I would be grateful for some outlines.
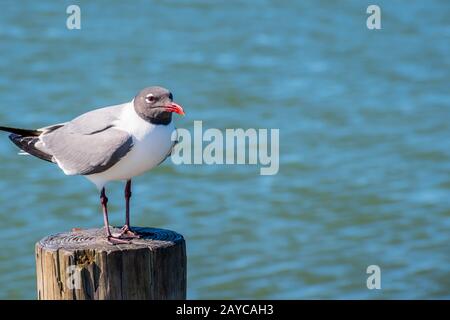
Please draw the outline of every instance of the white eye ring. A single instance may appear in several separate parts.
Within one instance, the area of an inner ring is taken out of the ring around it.
[[[154,95],[150,93],[151,94],[146,95],[145,100],[147,103],[150,103],[155,101],[155,99]]]

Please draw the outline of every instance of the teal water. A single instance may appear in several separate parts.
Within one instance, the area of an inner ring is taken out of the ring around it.
[[[206,128],[280,128],[280,172],[275,176],[260,176],[257,166],[172,165],[171,161],[135,180],[131,222],[136,225],[173,229],[183,234],[188,242],[188,298],[262,298],[311,299],[450,298],[450,89],[450,3],[446,1],[377,1],[382,11],[382,30],[370,31],[366,27],[368,1],[191,1],[174,0],[121,2],[93,1],[1,1],[0,6],[0,124],[33,128],[64,121],[93,108],[130,100],[140,88],[158,83],[172,89],[176,100],[184,106],[188,116],[177,120],[177,127],[192,129],[193,120],[202,120]],[[46,235],[71,229],[101,226],[102,221],[95,187],[82,177],[67,177],[51,164],[16,155],[17,150],[2,133],[0,143],[0,299],[35,299],[34,243]],[[120,225],[123,219],[122,184],[110,186],[111,222]],[[82,30],[66,30],[66,6],[75,3],[81,6]],[[382,290],[366,289],[366,267],[379,264],[382,274]]]

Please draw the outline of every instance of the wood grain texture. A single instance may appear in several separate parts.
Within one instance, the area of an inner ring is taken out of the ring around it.
[[[115,299],[125,300],[132,299],[186,299],[186,252],[184,238],[178,233],[168,230],[153,228],[136,228],[132,228],[140,233],[142,239],[133,239],[130,244],[112,245],[106,241],[104,229],[96,229],[80,230],[48,236],[36,244],[37,293],[39,300],[92,300]],[[120,231],[112,228],[112,233]]]

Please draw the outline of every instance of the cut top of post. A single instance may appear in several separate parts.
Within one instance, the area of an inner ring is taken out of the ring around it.
[[[103,251],[120,251],[130,249],[148,248],[149,250],[172,246],[185,240],[182,235],[170,230],[154,228],[133,227],[133,231],[137,232],[141,238],[137,239],[131,239],[129,244],[125,244],[113,245],[107,242],[106,236],[103,229],[81,229],[48,236],[39,241],[38,245],[47,250],[62,250],[67,251],[93,249]],[[121,229],[113,228],[110,231],[119,233]]]

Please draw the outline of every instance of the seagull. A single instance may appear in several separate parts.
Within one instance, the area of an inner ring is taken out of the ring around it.
[[[27,154],[55,164],[67,175],[82,175],[95,184],[100,193],[100,202],[102,208],[107,240],[111,244],[120,244],[129,243],[132,238],[140,238],[138,234],[131,229],[130,222],[130,212],[131,184],[132,178],[140,175],[154,168],[164,161],[171,153],[177,139],[172,138],[176,130],[172,120],[173,112],[184,116],[184,110],[180,105],[174,102],[172,92],[160,86],[153,86],[142,89],[130,102],[117,105],[100,108],[83,114],[68,122],[56,124],[33,130],[0,126],[0,130],[10,132],[9,139],[21,149],[23,154]],[[125,223],[120,233],[112,235],[108,220],[108,199],[106,195],[105,186],[109,181],[125,181],[125,202],[126,206]]]

